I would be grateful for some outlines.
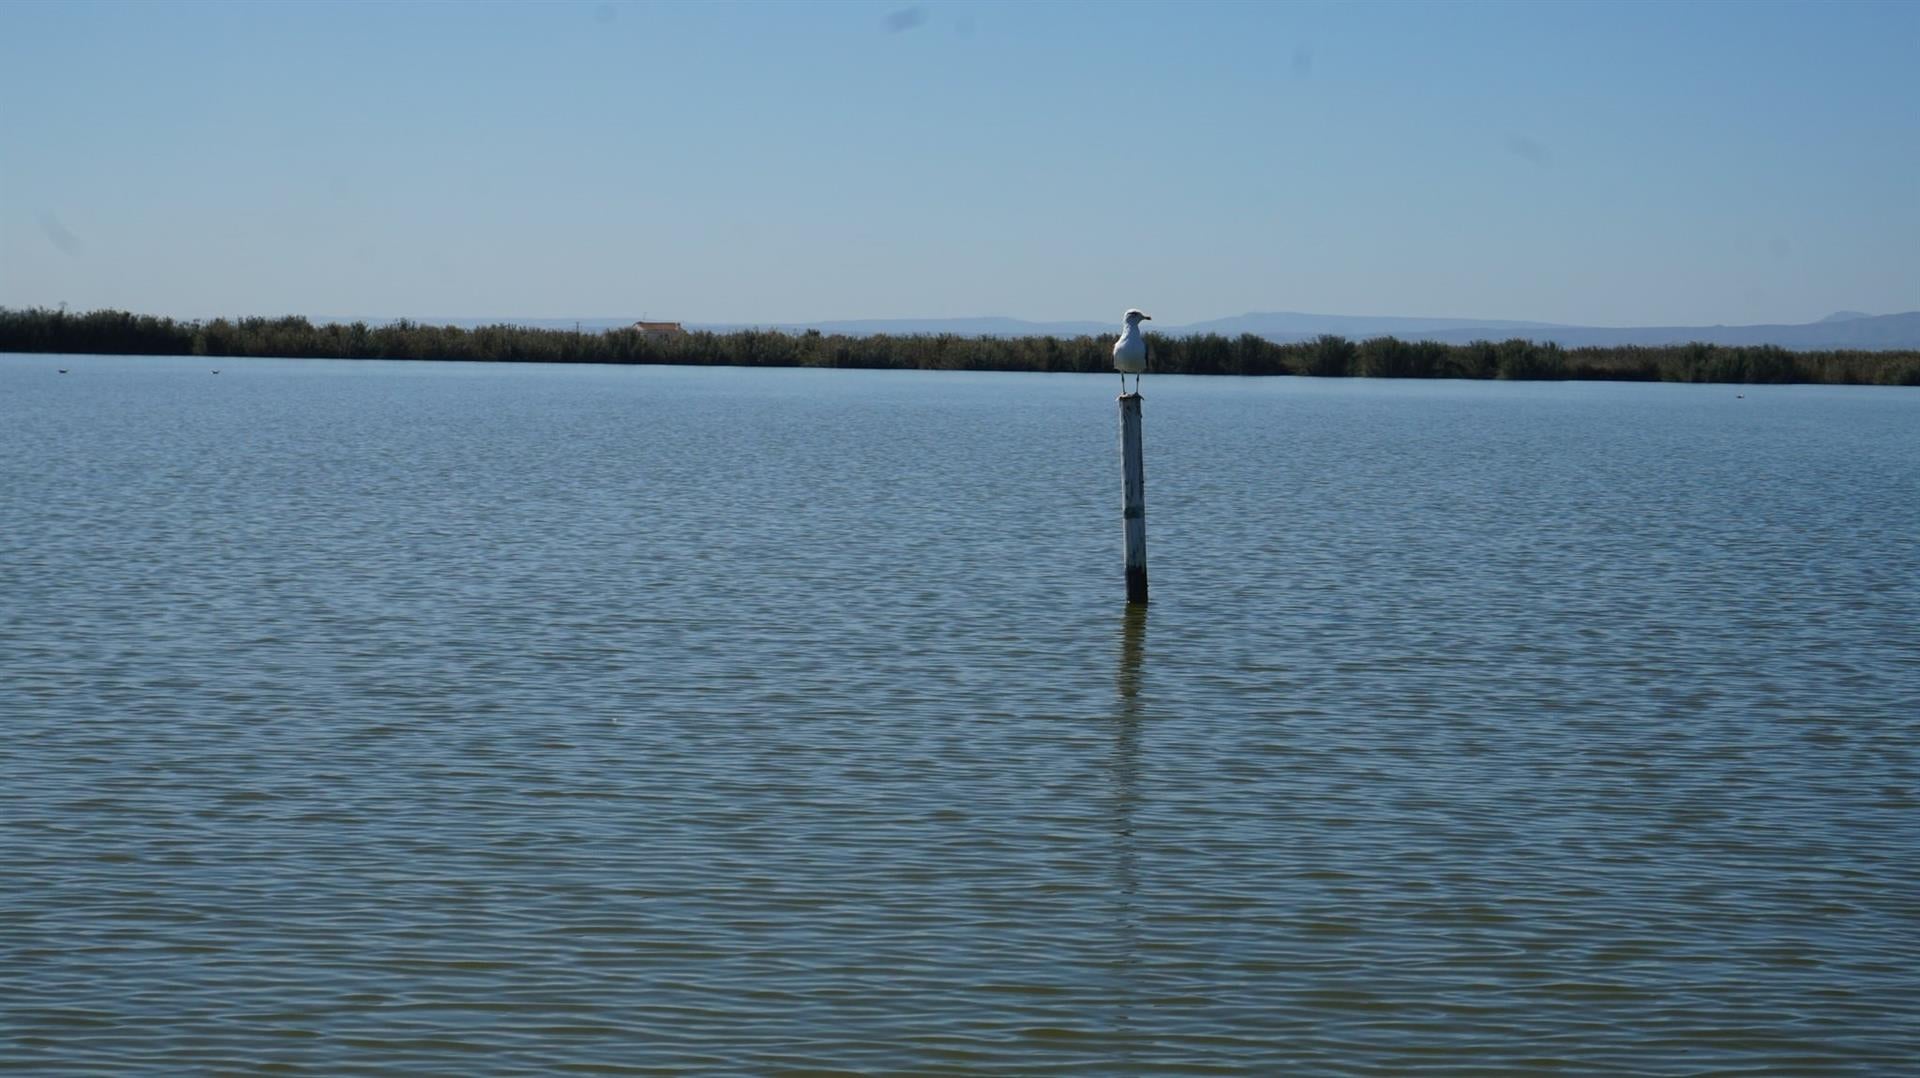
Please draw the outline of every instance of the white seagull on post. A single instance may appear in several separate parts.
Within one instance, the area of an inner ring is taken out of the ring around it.
[[[1140,327],[1140,321],[1151,320],[1149,316],[1137,309],[1129,309],[1124,316],[1125,326],[1124,332],[1116,342],[1112,352],[1115,369],[1121,373],[1122,395],[1126,395],[1125,374],[1130,373],[1135,375],[1134,393],[1139,393],[1139,376],[1146,369],[1148,360],[1148,348],[1144,333]]]

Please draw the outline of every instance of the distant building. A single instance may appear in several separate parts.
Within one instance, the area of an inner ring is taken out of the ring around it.
[[[685,336],[686,332],[680,322],[663,322],[639,321],[634,323],[631,328],[641,333],[649,339],[659,339]]]

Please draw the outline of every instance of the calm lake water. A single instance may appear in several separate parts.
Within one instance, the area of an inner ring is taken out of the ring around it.
[[[1150,609],[1125,610],[1112,377],[234,360],[0,356],[0,1067],[36,1072],[975,1074],[1897,1074],[1920,1066],[1920,396],[1903,389],[1147,378]]]

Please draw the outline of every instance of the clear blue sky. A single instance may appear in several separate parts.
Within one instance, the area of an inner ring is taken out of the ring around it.
[[[710,322],[979,315],[1106,319],[1139,305],[1169,325],[1258,310],[1532,319],[1589,324],[1696,324],[1810,320],[1844,307],[1882,314],[1920,308],[1920,4],[1213,4],[31,3],[0,3],[0,305],[110,306],[185,317],[237,314],[504,317],[634,316]]]

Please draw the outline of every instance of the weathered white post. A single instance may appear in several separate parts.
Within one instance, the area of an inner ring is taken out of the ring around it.
[[[1127,600],[1128,604],[1146,604],[1148,600],[1148,581],[1146,563],[1146,541],[1141,410],[1142,396],[1137,392],[1119,396],[1120,429],[1123,464],[1123,498],[1124,548]]]

